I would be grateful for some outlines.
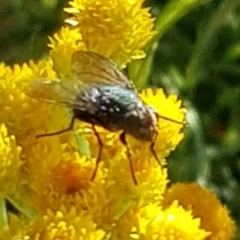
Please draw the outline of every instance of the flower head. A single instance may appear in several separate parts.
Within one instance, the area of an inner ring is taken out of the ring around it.
[[[20,172],[21,174],[20,168],[22,164],[20,159],[21,147],[16,145],[15,137],[11,135],[10,137],[4,124],[1,124],[0,127],[0,181],[1,182],[0,189],[0,195],[7,196],[13,194],[16,189],[16,186],[19,182],[21,178],[20,177]]]
[[[29,64],[24,63],[22,66],[16,65],[12,68],[2,65],[3,70],[0,74],[0,89],[1,93],[0,98],[0,105],[1,109],[0,116],[0,122],[5,124],[8,129],[9,133],[15,135],[17,143],[21,145],[25,142],[27,136],[29,136],[34,133],[37,129],[44,127],[49,118],[48,110],[47,112],[46,108],[46,104],[39,104],[39,101],[30,98],[25,94],[23,86],[28,84],[31,79],[38,78],[54,78],[55,74],[51,67],[51,63],[48,61],[40,61],[37,65],[31,61]],[[35,110],[37,109],[39,110],[38,114],[42,116],[41,118],[36,118]],[[39,113],[41,109],[42,113]]]
[[[71,59],[73,53],[79,50],[85,50],[85,46],[83,42],[82,41],[82,37],[80,32],[76,29],[71,29],[68,27],[62,27],[59,32],[55,33],[54,36],[49,38],[50,42],[48,45],[50,47],[51,51],[50,50],[50,55],[52,59],[54,68],[56,71],[60,79],[70,79],[72,78]]]
[[[228,240],[233,239],[236,229],[235,223],[233,221],[229,216],[229,212],[226,207],[222,205],[213,192],[209,190],[201,188],[198,184],[176,184],[171,187],[167,192],[163,202],[164,206],[169,206],[176,198],[182,206],[186,209],[191,209],[195,217],[201,218],[201,227],[212,233],[208,240]]]
[[[176,200],[168,209],[162,210],[159,206],[153,205],[149,205],[144,207],[136,206],[129,211],[126,212],[120,219],[116,228],[114,232],[114,236],[117,239],[124,239],[135,238],[144,240],[151,239],[156,239],[157,240],[164,239],[181,240],[179,239],[194,240],[202,240],[207,238],[211,233],[206,231],[200,227],[200,219],[194,218],[191,212],[186,210],[180,206]]]
[[[70,13],[70,19],[75,21],[77,24],[76,28],[79,29],[82,35],[82,40],[85,45],[87,50],[96,52],[105,56],[111,59],[120,67],[122,67],[133,58],[141,58],[145,55],[142,49],[154,35],[153,28],[153,20],[147,8],[142,8],[143,1],[133,0],[132,1],[126,0],[120,0],[116,1],[114,0],[106,1],[102,0],[98,1],[75,0],[70,2],[70,8],[66,8],[66,12]]]
[[[32,220],[20,218],[13,216],[12,215],[10,220],[12,227],[11,231],[7,231],[0,234],[3,239],[19,239],[23,240],[28,239],[37,240],[39,239],[50,240],[65,239],[63,240],[86,239],[93,239],[100,240],[104,238],[105,232],[97,228],[96,224],[88,217],[76,211],[74,207],[67,211],[63,205],[58,211],[54,212],[50,209],[46,209],[44,213],[36,220]],[[18,227],[16,226],[22,226],[22,230]]]
[[[155,147],[160,159],[168,156],[171,151],[175,149],[182,139],[183,139],[184,135],[183,131],[185,123],[186,108],[182,107],[182,101],[178,99],[177,95],[173,94],[166,96],[163,91],[163,89],[158,89],[154,91],[151,89],[145,89],[140,95],[141,99],[148,105],[154,108],[159,116],[158,119],[158,134],[156,140]],[[164,120],[164,117],[169,118]]]

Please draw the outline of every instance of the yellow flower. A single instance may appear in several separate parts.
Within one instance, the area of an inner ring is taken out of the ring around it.
[[[20,172],[21,172],[20,168],[22,164],[20,159],[21,147],[17,146],[14,135],[9,135],[6,128],[4,124],[1,124],[0,127],[0,181],[0,195],[7,197],[14,193],[15,189],[16,191],[16,186],[21,180]]]
[[[47,208],[45,212],[35,220],[30,221],[29,219],[18,218],[13,216],[10,220],[13,228],[9,229],[2,233],[2,239],[14,240],[15,239],[23,240],[27,239],[36,240],[42,239],[47,240],[59,240],[57,239],[72,240],[78,239],[85,240],[91,239],[102,240],[106,233],[102,230],[97,228],[96,224],[90,218],[86,216],[80,212],[76,212],[76,210],[73,206],[69,211],[63,205],[58,211],[54,212]]]
[[[145,201],[149,203],[154,203],[162,201],[163,193],[165,192],[168,182],[167,169],[162,167],[157,164],[155,160],[151,157],[151,153],[148,155],[142,155],[133,149],[131,149],[132,153],[133,151],[132,160],[135,172],[131,173],[129,164],[129,160],[125,153],[119,158],[111,159],[113,160],[110,167],[108,176],[107,180],[114,183],[112,187],[115,191],[116,198],[123,198],[128,196],[130,199]],[[132,173],[136,177],[137,183],[137,187],[134,183]],[[144,147],[140,142],[137,148]],[[127,151],[124,148],[123,151]]]
[[[141,99],[148,105],[153,107],[159,115],[158,124],[158,134],[155,145],[155,148],[158,155],[159,159],[162,159],[168,156],[171,151],[174,150],[183,138],[184,136],[183,132],[185,121],[186,109],[182,105],[182,101],[178,99],[177,95],[174,94],[167,96],[164,94],[163,89],[156,89],[155,92],[151,89],[145,89],[140,95]],[[163,119],[161,116],[169,118],[169,120]],[[174,120],[180,123],[173,122]]]
[[[166,239],[179,240],[183,239],[186,240],[202,240],[207,238],[211,234],[200,227],[200,219],[195,219],[192,214],[191,211],[187,211],[180,206],[176,200],[168,209],[162,210],[159,206],[153,205],[149,205],[144,207],[136,206],[130,210],[125,213],[119,220],[113,233],[115,239],[127,239],[156,240]]]
[[[213,233],[209,236],[208,240],[230,240],[234,237],[236,230],[235,224],[229,215],[229,212],[226,207],[222,205],[213,192],[209,190],[201,188],[198,184],[174,184],[168,191],[164,199],[164,206],[169,206],[176,198],[182,206],[186,209],[191,209],[194,217],[198,217],[201,218],[201,227]]]
[[[202,220],[198,219],[194,219],[195,216],[189,211],[187,211],[180,206],[179,206],[177,201],[174,201],[170,207],[166,209],[161,213],[156,216],[145,229],[147,229],[146,234],[146,239],[151,239],[152,236],[158,236],[158,240],[164,238],[168,239],[170,238],[176,240],[174,239],[195,240],[206,239],[206,237],[210,235],[210,233],[201,228],[200,221]]]
[[[16,65],[12,68],[8,67],[2,65],[3,70],[0,75],[0,105],[1,109],[0,116],[0,123],[4,123],[8,129],[9,133],[15,135],[17,143],[20,145],[26,140],[26,137],[35,136],[37,129],[43,129],[46,127],[46,123],[49,122],[49,116],[50,112],[48,112],[49,106],[34,99],[30,98],[25,94],[22,86],[26,83],[28,84],[30,79],[39,78],[46,78],[44,77],[54,78],[55,74],[51,67],[51,63],[44,61],[40,61],[37,65],[32,62],[28,64],[23,64],[22,66]],[[38,113],[40,117],[36,117],[35,109],[38,109]]]
[[[122,67],[133,58],[141,58],[146,55],[142,49],[154,35],[153,28],[153,19],[152,19],[148,8],[142,8],[143,0],[116,0],[118,1],[112,0],[108,1],[102,0],[98,1],[92,0],[75,0],[70,2],[71,7],[64,10],[71,14],[71,19],[78,23],[76,27],[82,35],[82,40],[85,45],[87,50],[96,52],[105,56],[111,59],[116,63],[118,67]]]
[[[80,33],[77,29],[73,30],[68,28],[69,27],[62,27],[60,31],[54,34],[54,36],[49,38],[50,42],[48,45],[51,48],[50,55],[53,62],[54,69],[55,69],[60,79],[70,79],[72,78],[71,69],[71,58],[73,53],[79,50],[85,50],[85,47],[83,42],[82,41],[82,37]]]

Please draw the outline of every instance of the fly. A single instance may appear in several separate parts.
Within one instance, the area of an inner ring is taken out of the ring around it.
[[[102,155],[103,143],[95,126],[100,126],[112,132],[118,131],[122,131],[120,137],[121,141],[126,147],[132,177],[135,185],[137,185],[137,180],[135,175],[130,151],[125,136],[128,134],[139,140],[151,142],[151,151],[160,166],[161,165],[154,148],[157,135],[158,135],[158,121],[160,117],[166,120],[179,124],[183,123],[160,115],[151,107],[146,104],[139,98],[136,90],[131,81],[108,59],[96,53],[87,51],[76,51],[72,57],[72,70],[75,78],[71,81],[64,81],[58,80],[46,81],[36,80],[32,88],[41,88],[43,92],[54,85],[56,93],[54,97],[42,95],[42,99],[51,102],[58,103],[72,109],[73,113],[72,119],[68,128],[55,132],[42,134],[35,136],[38,138],[52,136],[64,133],[73,129],[74,123],[77,119],[85,122],[91,124],[99,144],[99,150],[94,171],[92,175],[91,180],[95,178]]]

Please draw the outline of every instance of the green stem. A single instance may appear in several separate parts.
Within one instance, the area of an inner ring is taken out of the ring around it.
[[[8,219],[7,214],[6,203],[4,197],[1,196],[0,199],[0,233],[5,229],[6,229],[7,226],[8,228]]]
[[[209,178],[209,161],[207,160],[206,147],[204,142],[204,138],[202,126],[201,121],[198,114],[192,106],[189,103],[187,107],[188,111],[188,117],[187,121],[191,130],[188,132],[191,132],[191,142],[188,144],[191,145],[192,151],[193,153],[194,151],[194,161],[191,161],[192,167],[191,165],[191,170],[196,178],[197,181],[205,185],[208,182]]]
[[[147,57],[141,60],[137,60],[131,63],[129,67],[129,77],[134,80],[134,81],[139,88],[142,88],[146,83],[148,79],[149,74],[151,70],[152,63],[155,50],[161,37],[166,33],[169,28],[173,25],[181,18],[193,9],[201,5],[210,1],[211,0],[174,0],[176,1],[171,1],[167,3],[167,4],[163,9],[161,13],[157,17],[155,25],[155,30],[158,32],[155,36],[147,46],[145,50]]]
[[[31,191],[29,189],[28,191],[21,186],[16,189],[15,192],[10,195],[6,197],[11,204],[21,213],[30,219],[34,219],[37,215],[37,211],[31,206],[31,202],[29,198],[29,194],[27,194]]]

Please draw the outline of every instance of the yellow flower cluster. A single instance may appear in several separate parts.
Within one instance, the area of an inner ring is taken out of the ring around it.
[[[133,58],[142,58],[145,54],[142,49],[152,37],[154,35],[153,26],[153,19],[152,19],[148,8],[142,8],[143,0],[108,0],[110,1],[102,0],[74,0],[70,2],[70,8],[65,9],[71,16],[67,21],[73,23],[81,33],[83,41],[87,49],[101,54],[111,59],[116,63],[118,67],[122,67]]]
[[[51,80],[60,78],[65,82],[73,80],[71,55],[78,50],[94,51],[111,59],[121,68],[132,59],[144,56],[143,48],[154,34],[153,22],[148,9],[142,7],[143,1],[139,0],[72,0],[66,11],[70,15],[67,21],[71,25],[65,26],[49,40],[50,56],[49,60],[42,60],[37,63],[31,61],[20,66],[16,65],[11,68],[1,63],[0,68],[0,189],[0,201],[7,199],[20,211],[20,215],[10,214],[8,221],[2,221],[6,214],[0,209],[0,222],[8,225],[0,227],[0,239],[35,239],[53,240],[60,239],[70,240],[99,239],[143,239],[202,240],[217,235],[220,230],[224,231],[223,237],[211,238],[228,240],[232,238],[235,228],[225,208],[221,206],[217,200],[212,201],[216,211],[212,213],[212,220],[218,225],[204,223],[203,219],[208,218],[210,214],[193,199],[186,204],[179,197],[182,193],[163,196],[167,189],[168,178],[165,160],[171,151],[175,149],[183,137],[182,129],[184,125],[160,118],[158,124],[158,134],[155,144],[155,150],[162,166],[157,163],[150,147],[150,143],[137,140],[130,136],[126,139],[130,150],[134,173],[130,172],[129,161],[125,146],[120,140],[120,133],[112,133],[100,127],[95,127],[103,143],[103,150],[100,164],[94,181],[90,180],[96,165],[96,161],[99,151],[99,144],[91,126],[83,122],[78,122],[72,131],[50,137],[44,137],[37,139],[35,135],[67,129],[71,120],[71,116],[66,109],[56,104],[51,104],[28,95],[28,86],[34,80],[46,79]],[[166,96],[160,88],[154,92],[149,88],[138,95],[147,104],[153,106],[159,114],[184,123],[185,110],[176,95]],[[208,199],[217,197],[203,193],[207,205]],[[139,185],[134,185],[132,173],[136,176]],[[222,220],[217,222],[218,213],[222,212]],[[196,190],[194,196],[201,195],[201,189]],[[225,227],[220,222],[225,222]]]
[[[4,124],[3,123],[0,127],[0,154],[1,158],[0,165],[0,183],[1,181],[0,189],[1,193],[2,193],[6,196],[10,194],[15,191],[16,181],[14,180],[21,180],[18,169],[21,165],[20,155],[21,151],[20,147],[16,145],[15,138],[14,136],[9,136],[6,128]]]
[[[233,239],[236,228],[235,224],[231,218],[229,217],[229,213],[226,207],[221,205],[215,194],[211,191],[202,188],[196,184],[179,184],[181,183],[173,185],[166,193],[163,202],[163,206],[166,207],[174,201],[174,199],[178,199],[179,203],[186,209],[192,210],[193,215],[199,217],[201,220],[201,227],[206,230],[212,232],[211,236],[207,239],[212,240]]]

